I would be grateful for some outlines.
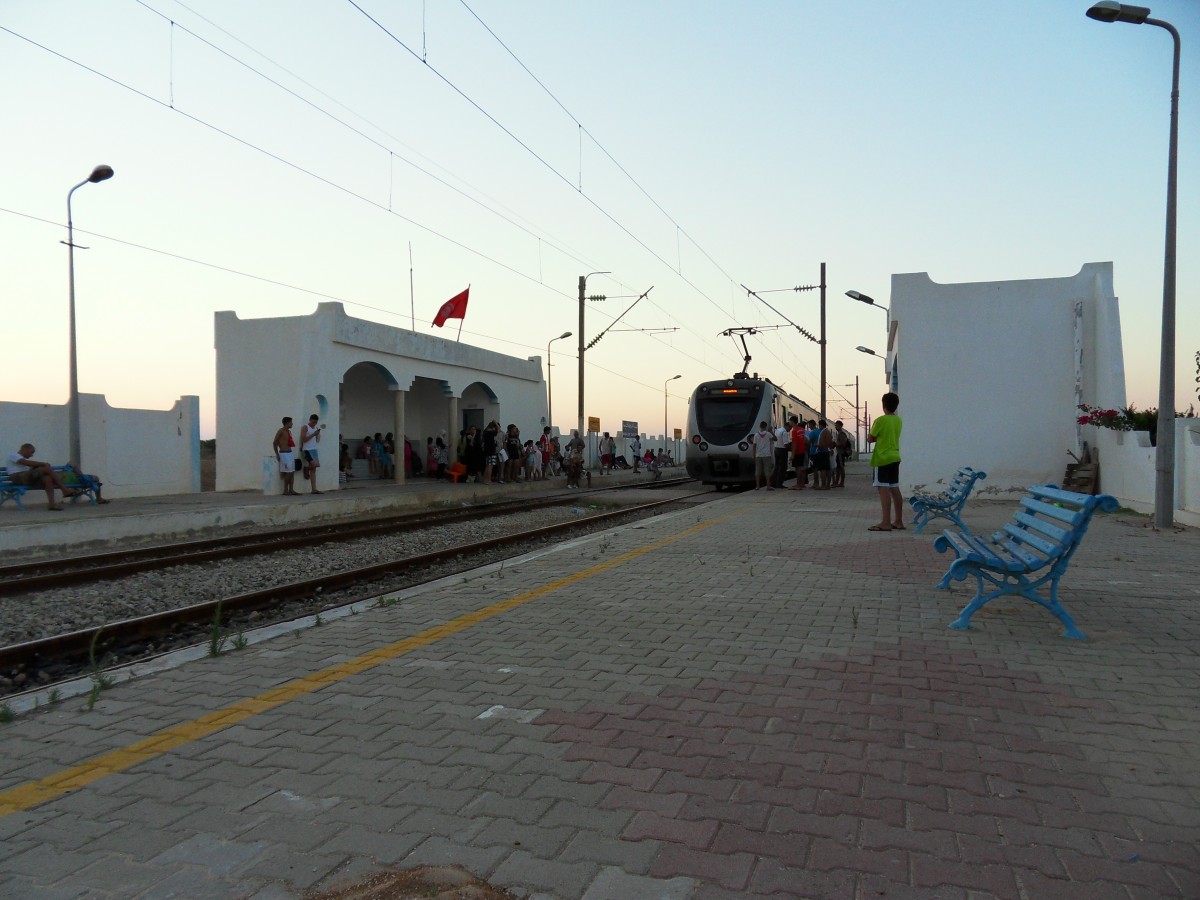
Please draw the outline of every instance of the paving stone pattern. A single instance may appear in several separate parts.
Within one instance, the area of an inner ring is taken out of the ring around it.
[[[947,631],[971,589],[933,590],[949,561],[931,550],[935,533],[867,533],[879,506],[860,473],[845,492],[751,492],[571,544],[521,563],[415,593],[394,605],[120,685],[86,712],[76,700],[0,727],[0,791],[14,788],[511,597],[529,601],[429,643],[29,809],[0,816],[0,897],[298,897],[392,867],[455,864],[526,897],[619,900],[774,896],[833,898],[1132,898],[1200,896],[1200,793],[1199,534],[1189,529],[1160,535],[1132,514],[1097,518],[1063,584],[1062,598],[1090,639],[1068,642],[1049,613],[1023,600],[999,600],[974,616],[972,632]],[[1006,521],[1016,501],[969,502],[964,517],[979,532]]]

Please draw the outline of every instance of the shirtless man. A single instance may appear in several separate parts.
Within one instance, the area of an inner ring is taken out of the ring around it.
[[[77,492],[64,486],[51,464],[30,458],[36,449],[32,443],[24,443],[17,452],[9,455],[6,462],[9,479],[16,484],[31,487],[43,486],[48,498],[47,510],[60,511],[64,508],[55,501],[55,488],[62,492],[64,499],[75,495]]]
[[[295,441],[291,433],[291,429],[293,421],[291,417],[283,417],[282,426],[277,430],[273,442],[273,448],[283,480],[284,487],[283,494],[287,496],[298,496],[294,488],[295,462],[294,455]]]

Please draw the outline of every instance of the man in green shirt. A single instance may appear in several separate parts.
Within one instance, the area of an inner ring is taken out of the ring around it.
[[[906,529],[903,520],[903,500],[899,486],[900,438],[903,425],[901,418],[895,414],[899,401],[898,395],[891,391],[882,396],[882,404],[885,414],[874,421],[866,440],[874,445],[871,462],[874,472],[874,486],[878,489],[882,514],[881,522],[867,529],[876,532]]]

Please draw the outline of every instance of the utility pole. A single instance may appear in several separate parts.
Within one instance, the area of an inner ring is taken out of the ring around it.
[[[821,390],[820,405],[821,416],[828,421],[826,413],[827,397],[827,349],[828,345],[826,327],[826,263],[822,262],[820,268],[820,323],[821,335],[820,339],[821,355]]]

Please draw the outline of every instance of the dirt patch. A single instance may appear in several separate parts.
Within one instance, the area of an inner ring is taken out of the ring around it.
[[[516,900],[516,895],[488,884],[461,867],[422,867],[402,871],[377,873],[352,884],[316,894],[307,895],[307,900]]]

